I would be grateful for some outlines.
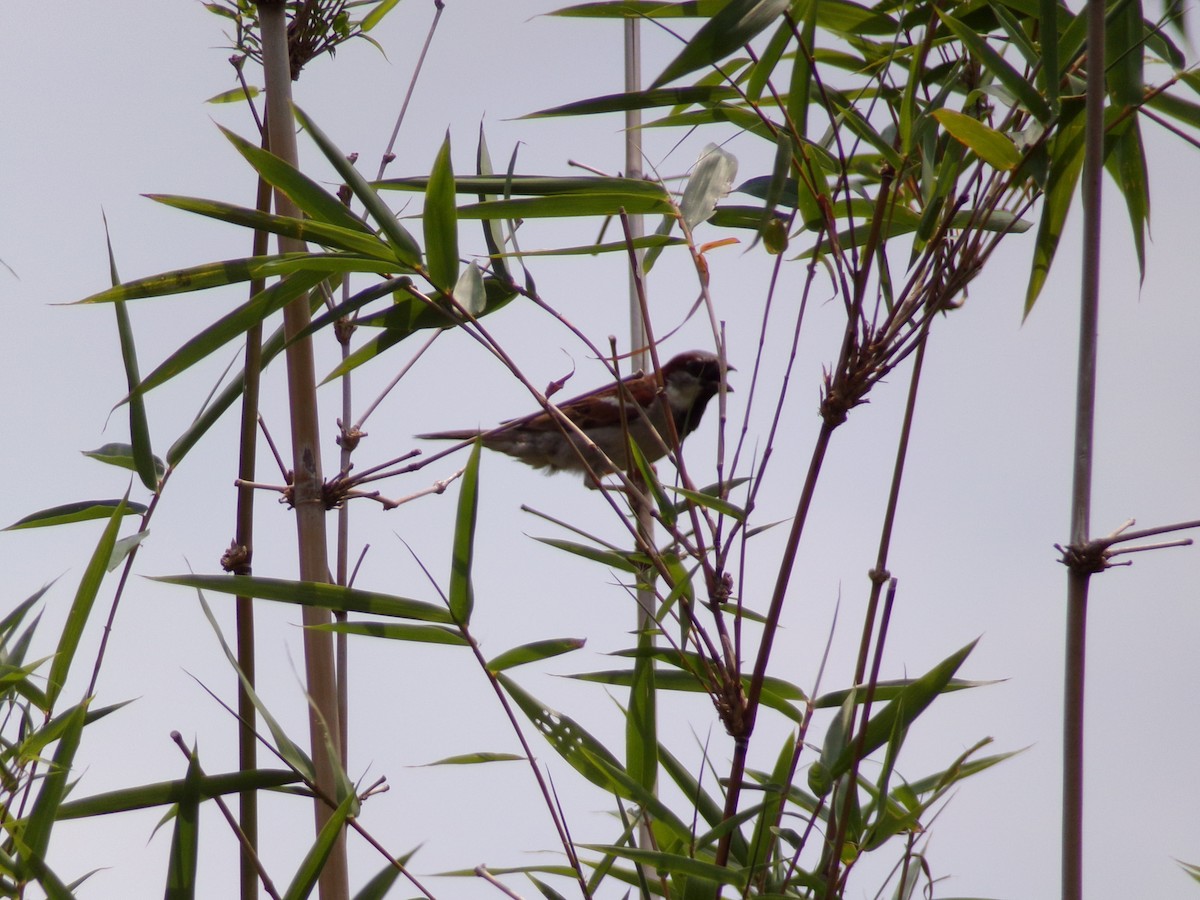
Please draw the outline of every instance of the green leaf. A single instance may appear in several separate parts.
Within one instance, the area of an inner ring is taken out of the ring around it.
[[[1075,98],[1066,98],[1062,103],[1059,126],[1050,148],[1050,167],[1043,198],[1043,208],[1035,244],[1032,268],[1024,306],[1024,315],[1028,316],[1042,290],[1054,258],[1074,196],[1084,159],[1084,125],[1083,100]]]
[[[630,560],[629,555],[622,552],[597,548],[590,545],[554,538],[535,537],[534,539],[546,544],[593,561],[600,563],[616,570],[631,573],[638,572],[638,566]]]
[[[1139,106],[1144,96],[1143,64],[1145,51],[1144,43],[1146,30],[1143,21],[1142,3],[1138,0],[1120,0],[1109,6],[1105,32],[1106,42],[1105,62],[1107,87],[1115,102],[1120,105]]]
[[[84,572],[61,633],[49,674],[46,692],[47,703],[52,708],[64,688],[67,676],[73,663],[75,654],[107,568],[120,528],[122,518],[125,513],[125,498],[112,511],[107,524]]]
[[[543,197],[570,195],[611,195],[618,198],[613,204],[633,203],[639,200],[658,200],[669,204],[670,198],[665,189],[656,182],[628,178],[583,176],[575,177],[552,177],[519,175],[508,176],[489,175],[457,177],[454,182],[456,191],[461,194],[486,195],[497,195],[507,198],[516,196]],[[428,189],[429,177],[406,177],[381,181],[376,184],[379,189],[424,192]]]
[[[307,783],[311,784],[316,782],[316,770],[312,761],[299,745],[294,742],[280,725],[255,691],[253,683],[246,676],[233,652],[229,647],[211,610],[201,591],[197,589],[198,598],[201,608],[215,635],[228,662],[235,672],[247,696],[270,732],[275,742],[275,751],[283,761],[301,775]]]
[[[354,896],[354,900],[384,900],[399,877],[402,873],[402,869],[389,862],[369,881]],[[398,0],[391,0],[391,2],[398,2]],[[405,864],[402,859],[401,864]]]
[[[240,793],[246,791],[266,790],[299,784],[301,779],[295,772],[285,769],[260,769],[210,775],[201,774],[194,788],[179,780],[153,783],[124,788],[66,802],[59,808],[59,820],[95,817],[180,803],[193,789],[203,799]]]
[[[359,23],[359,32],[366,33],[370,31],[399,3],[399,0],[380,0],[375,7],[368,12]],[[398,870],[388,868],[398,874]]]
[[[912,679],[881,680],[875,684],[874,697],[876,701],[887,701],[898,697],[908,687],[914,683]],[[821,695],[813,701],[814,708],[838,708],[845,702],[851,691],[855,691],[857,702],[863,702],[865,695],[861,689],[836,690]],[[943,687],[943,693],[947,693],[991,685],[999,682],[993,681],[969,680],[953,678]]]
[[[647,196],[641,193],[621,196],[607,191],[591,194],[577,194],[495,200],[465,205],[458,208],[458,217],[471,219],[488,218],[523,219],[586,216],[615,216],[623,212],[630,214],[668,214],[674,212],[674,207],[666,196]]]
[[[133,448],[131,444],[111,442],[89,451],[81,451],[82,455],[101,462],[129,470],[135,470],[135,464],[133,456]],[[165,472],[166,467],[164,462],[156,456],[152,456],[154,475],[160,479]]]
[[[1147,168],[1138,116],[1129,116],[1108,132],[1107,138],[1108,148],[1105,164],[1108,171],[1124,199],[1130,221],[1139,268],[1140,281],[1145,279],[1145,241],[1150,215],[1150,200]]]
[[[76,303],[89,304],[164,296],[225,286],[253,280],[287,276],[297,272],[321,272],[327,275],[355,272],[390,274],[396,266],[384,260],[341,253],[328,254],[300,252],[218,261],[138,279],[90,296]]]
[[[131,455],[134,469],[145,487],[152,492],[157,491],[158,479],[162,475],[161,464],[152,452],[147,415],[144,403],[139,396],[130,403],[129,409],[131,444]],[[114,306],[122,355],[128,388],[131,392],[140,379],[135,342],[128,312],[123,302],[117,301]],[[104,224],[112,285],[120,284],[106,218]]]
[[[986,125],[978,120],[950,109],[943,107],[932,112],[933,117],[943,126],[950,135],[973,151],[983,160],[995,168],[1004,171],[1012,171],[1021,162],[1021,155],[1010,138]]]
[[[769,782],[763,785],[764,800],[761,812],[755,818],[755,829],[750,844],[750,860],[764,860],[772,858],[774,845],[776,841],[776,830],[792,773],[795,750],[795,735],[789,734],[785,739],[776,758],[776,763]]]
[[[859,35],[880,35],[887,36],[897,34],[902,26],[897,20],[886,14],[879,11],[879,7],[869,7],[851,0],[822,0],[816,6],[816,25],[824,29],[845,35],[852,35],[857,42]],[[857,69],[860,63],[853,63],[852,68]],[[813,50],[813,44],[810,40],[808,47]]]
[[[296,118],[313,139],[326,158],[379,225],[388,241],[392,244],[400,261],[416,270],[422,270],[420,249],[412,235],[400,224],[395,215],[337,146],[297,107],[293,107]]]
[[[402,266],[391,247],[373,234],[365,231],[361,227],[349,228],[315,220],[282,216],[219,201],[175,195],[145,194],[148,198],[168,206],[244,227],[266,231],[331,248],[388,261],[393,265]]]
[[[205,103],[217,105],[221,104],[243,102],[248,99],[252,99],[260,95],[261,91],[256,86],[248,85],[245,89],[241,87],[234,88],[217,94],[207,99]]]
[[[655,661],[651,653],[645,652],[636,657],[626,714],[626,767],[630,776],[647,791],[654,792],[657,783],[658,761],[657,700]],[[649,651],[654,648],[654,631],[650,628],[641,628],[638,634],[638,649]],[[648,594],[647,602],[653,602],[653,593],[639,591],[639,601],[643,593]],[[652,618],[648,624],[654,625]]]
[[[663,0],[597,0],[578,4],[552,11],[548,15],[568,17],[615,18],[650,18],[709,17],[720,11],[729,0],[684,0],[680,2],[667,2]]]
[[[882,746],[897,729],[907,729],[939,694],[944,693],[954,674],[975,646],[976,641],[972,641],[907,686],[867,723],[865,735],[861,741],[857,738],[842,740],[840,750],[828,764],[828,774],[832,783],[848,772],[861,744],[861,753],[867,755]]]
[[[662,247],[686,245],[685,239],[667,234],[652,234],[637,237],[630,241],[625,240],[558,248],[531,250],[526,249],[500,254],[500,258],[515,257],[572,256],[584,255],[591,256],[614,252],[627,253],[631,245],[635,249],[661,250]],[[486,218],[484,222],[495,221]]]
[[[1016,70],[995,51],[983,36],[957,19],[939,10],[937,12],[943,23],[1002,85],[1016,97],[1021,104],[1041,123],[1048,124],[1053,116],[1052,108],[1023,73]],[[986,158],[980,153],[981,158]]]
[[[1200,865],[1192,864],[1176,859],[1175,861],[1192,880],[1200,883]]]
[[[356,621],[354,622],[338,622],[307,626],[315,630],[358,635],[420,643],[427,643],[462,646],[469,646],[469,642],[458,630],[439,625],[420,625]]]
[[[166,460],[171,465],[177,465],[232,404],[242,395],[245,382],[244,370],[218,393],[214,387],[215,400],[212,395],[193,421],[168,449]],[[284,329],[280,324],[262,344],[261,365],[263,369],[283,351],[286,343]],[[322,298],[310,294],[310,307],[320,303]]]
[[[501,761],[523,761],[527,758],[523,755],[499,752],[476,752],[451,757],[447,757],[424,765],[428,767],[446,765],[469,765]]]
[[[352,790],[339,804],[322,827],[315,842],[306,855],[283,896],[285,900],[303,900],[309,896],[316,885],[324,866],[339,838],[348,818],[358,812],[358,798]]]
[[[153,577],[151,580],[222,593],[330,609],[335,611],[363,613],[447,624],[453,624],[450,615],[443,607],[419,601],[391,595],[354,589],[337,585],[246,576],[210,576],[186,575]]]
[[[620,768],[616,758],[597,740],[571,717],[559,713],[545,706],[525,691],[506,674],[501,673],[496,676],[500,684],[560,756],[586,779],[606,790],[615,790],[615,785],[609,774],[609,768]],[[602,766],[601,762],[607,762],[609,767]]]
[[[67,790],[68,782],[75,755],[78,749],[86,716],[86,702],[72,708],[66,718],[66,724],[52,760],[40,782],[40,788],[31,808],[21,839],[27,849],[24,855],[27,860],[43,861],[49,846],[51,832],[59,816],[59,811]]]
[[[198,789],[201,773],[195,746],[189,755],[187,774],[183,782],[183,794],[176,807],[174,829],[169,857],[165,897],[169,900],[186,900],[195,896],[198,861],[200,793]]]
[[[668,873],[675,877],[698,878],[720,884],[732,885],[740,891],[749,881],[749,869],[718,866],[709,862],[677,854],[613,845],[580,844],[586,848],[611,854],[651,868],[655,871]]]
[[[668,489],[699,506],[710,509],[720,514],[731,518],[738,522],[744,523],[747,517],[744,509],[728,501],[707,492],[668,486]]]
[[[587,643],[584,639],[570,638],[558,638],[532,642],[511,649],[504,652],[487,662],[486,667],[488,671],[495,673],[526,664],[551,658],[580,649]]]
[[[322,271],[302,271],[275,282],[189,339],[137,385],[129,397],[130,401],[167,382],[232,341],[241,338],[249,328],[263,321],[309,291],[328,276]]]
[[[448,132],[435,159],[426,190],[423,218],[426,251],[430,279],[436,288],[447,293],[451,292],[457,280],[459,261],[457,229],[457,211],[455,205],[455,182],[451,160],[450,138]]]
[[[474,605],[472,571],[475,531],[477,523],[479,479],[479,465],[483,443],[476,440],[461,480],[453,544],[448,596],[450,613],[456,624],[465,625],[469,623]]]
[[[641,109],[712,104],[740,98],[736,89],[723,85],[696,85],[692,86],[636,91],[605,95],[550,108],[527,114],[521,118],[532,118],[600,114]]]
[[[339,198],[299,171],[288,162],[225,128],[220,129],[242,155],[266,181],[286,194],[298,208],[316,221],[361,234],[371,234],[370,230],[366,223],[351,211]]]
[[[651,89],[659,88],[673,80],[702,68],[714,66],[728,55],[742,47],[781,18],[789,5],[789,0],[730,0],[703,25],[680,53],[651,84]]]

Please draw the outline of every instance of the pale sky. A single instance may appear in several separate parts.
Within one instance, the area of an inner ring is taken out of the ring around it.
[[[891,558],[900,587],[882,677],[917,676],[971,640],[982,639],[959,675],[999,684],[939,699],[913,729],[899,765],[910,780],[936,772],[985,735],[996,739],[987,752],[1027,751],[963,785],[932,827],[927,856],[943,896],[1046,898],[1058,895],[1061,707],[1065,574],[1053,546],[1067,536],[1079,273],[1076,215],[1040,303],[1023,325],[1021,311],[1034,233],[1013,237],[973,287],[964,307],[934,325]],[[123,494],[128,477],[78,454],[127,436],[123,374],[111,308],[62,308],[108,285],[102,211],[125,279],[249,253],[245,231],[159,206],[140,194],[175,193],[253,205],[253,175],[215,125],[255,138],[244,109],[202,102],[234,85],[219,21],[198,3],[41,4],[33,27],[12,3],[1,9],[0,190],[0,257],[16,274],[0,271],[7,434],[0,525],[54,504]],[[1200,861],[1194,717],[1186,701],[1200,678],[1196,548],[1150,553],[1093,581],[1088,653],[1085,888],[1088,897],[1193,897],[1195,890],[1171,858]],[[1148,126],[1153,213],[1147,277],[1140,287],[1121,198],[1107,193],[1093,532],[1100,535],[1135,517],[1140,528],[1200,517],[1200,488],[1195,477],[1199,259],[1193,218],[1196,150]],[[485,681],[464,652],[361,639],[352,642],[351,778],[387,776],[391,791],[366,803],[363,823],[397,855],[422,845],[415,872],[557,863],[556,844],[526,768],[417,768],[453,753],[517,750]],[[425,175],[448,128],[457,172],[470,171],[480,121],[499,167],[519,142],[518,172],[564,175],[571,159],[614,173],[623,163],[619,118],[518,121],[527,112],[622,88],[619,27],[534,17],[554,4],[449,2],[388,175]],[[618,666],[603,654],[630,646],[634,612],[612,573],[531,540],[531,535],[567,536],[519,509],[524,504],[618,539],[607,505],[572,476],[544,477],[498,455],[484,457],[474,630],[491,656],[518,643],[559,636],[587,637],[586,650],[516,674],[530,692],[581,721],[620,752],[619,694],[556,676]],[[97,703],[137,701],[85,732],[75,797],[185,774],[170,731],[197,742],[208,773],[235,767],[234,724],[196,681],[233,702],[235,681],[190,592],[134,579],[119,613]],[[837,602],[841,611],[823,689],[845,686],[851,676],[908,371],[902,367],[836,432],[777,643],[774,673],[810,689]],[[388,56],[359,41],[313,63],[294,89],[297,103],[372,176],[399,108],[433,5],[407,2],[375,34]],[[486,424],[533,410],[529,396],[472,342],[452,334],[441,339],[371,418],[359,468],[410,450],[414,433]],[[232,534],[235,417],[229,414],[174,475],[136,568],[141,575],[213,571]],[[68,879],[98,868],[80,896],[152,897],[161,893],[170,838],[157,811],[60,826],[51,859]],[[434,601],[436,596],[400,539],[445,583],[455,490],[385,513],[365,503],[356,509],[352,541],[371,545],[358,586]],[[48,654],[100,529],[97,524],[0,535],[8,609],[50,580],[36,656]],[[835,353],[841,300],[811,306],[760,524],[788,517],[816,430],[819,374]],[[600,345],[628,334],[623,261],[616,256],[533,263],[540,293]],[[740,425],[770,263],[744,245],[712,251],[713,293],[736,366],[730,418]],[[536,384],[578,368],[569,392],[599,385],[603,371],[567,332],[519,301],[490,321]],[[296,610],[264,605],[258,633],[264,698],[297,739],[306,737]],[[137,302],[130,309],[145,373],[190,335],[245,298],[236,290]],[[149,397],[151,429],[160,456],[188,423],[234,354],[232,347]],[[696,767],[705,740],[721,772],[731,747],[703,697],[669,703],[662,733],[677,755]],[[529,727],[580,841],[611,839],[610,799],[578,781]],[[268,805],[263,852],[277,882],[285,883],[310,841],[309,808],[289,798]],[[294,578],[292,517],[263,495],[255,573]],[[233,842],[214,808],[202,817],[202,896],[230,896],[235,874]],[[695,296],[694,274],[667,256],[649,287],[660,332],[676,326]],[[663,175],[685,173],[711,136],[651,131],[646,153]],[[785,527],[758,538],[741,591],[749,607],[765,609]],[[802,263],[786,264],[766,376],[779,371],[789,338],[785,315],[803,280]],[[590,242],[598,224],[529,223],[523,249]],[[409,360],[406,344],[355,374],[358,409]],[[740,159],[739,181],[769,170],[768,150],[744,135],[725,147]],[[266,374],[266,415],[278,442],[286,444],[281,365]],[[787,726],[764,715],[751,765],[769,767]],[[688,443],[690,466],[712,471],[715,416]],[[438,897],[497,897],[482,883],[426,879]],[[337,388],[323,389],[327,473],[334,469]],[[352,840],[353,887],[375,874],[383,861]],[[80,656],[91,659],[116,579],[106,582]],[[404,495],[454,471],[451,461],[383,488]],[[673,43],[649,29],[645,70],[652,75],[671,54]],[[671,352],[707,344],[706,324],[694,319],[667,346]],[[326,184],[331,172],[303,134],[301,160]],[[858,877],[856,896],[873,896],[883,864]],[[462,223],[463,253],[482,252],[477,224]],[[208,598],[231,629],[229,598]],[[317,355],[326,372],[337,358],[326,340]],[[769,423],[761,407],[749,423],[762,439]],[[261,481],[279,481],[264,451]],[[726,236],[704,225],[699,240]]]

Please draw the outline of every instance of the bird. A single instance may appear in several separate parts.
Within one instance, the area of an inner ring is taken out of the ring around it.
[[[625,441],[626,430],[649,463],[665,456],[672,438],[655,374],[638,372],[620,381],[556,405],[559,411],[581,430],[595,447],[589,447],[577,434],[546,411],[504,421],[492,429],[443,431],[417,435],[419,439],[469,441],[480,438],[484,447],[509,455],[546,473],[573,472],[584,474],[585,482],[631,467]],[[716,354],[697,349],[676,355],[661,367],[663,390],[674,424],[674,431],[680,441],[696,429],[710,400],[723,388],[730,393],[733,389],[723,381],[720,362]]]

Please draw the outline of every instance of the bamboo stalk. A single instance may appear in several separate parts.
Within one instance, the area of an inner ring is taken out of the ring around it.
[[[305,581],[328,583],[329,573],[316,391],[316,373],[311,339],[293,339],[310,324],[309,297],[303,294],[284,308],[285,331],[290,342],[286,354],[293,447],[293,502],[296,512],[300,578]],[[338,762],[330,757],[329,749],[337,744],[339,725],[332,635],[306,627],[304,634],[306,684],[312,703],[309,716],[311,749],[319,791],[331,798],[338,795],[335,773]],[[271,152],[295,166],[298,160],[291,100],[285,5],[281,0],[259,0],[264,72],[267,89],[267,122]],[[321,900],[341,900],[349,896],[344,834],[330,854],[319,881]],[[325,624],[330,618],[328,611],[306,606],[302,619],[306,626]],[[280,215],[299,217],[299,211],[283,192],[276,191],[276,210]],[[306,249],[301,241],[279,236],[280,252],[297,252]],[[330,815],[330,808],[316,800],[315,817],[318,832]]]

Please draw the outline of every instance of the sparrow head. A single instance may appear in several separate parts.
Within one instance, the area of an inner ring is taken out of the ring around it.
[[[662,372],[667,398],[673,412],[678,433],[682,437],[696,429],[708,403],[721,389],[722,379],[719,359],[715,354],[704,351],[694,350],[677,355],[663,365]],[[723,385],[727,392],[732,392],[732,388],[727,383]],[[736,371],[730,365],[727,371]]]

